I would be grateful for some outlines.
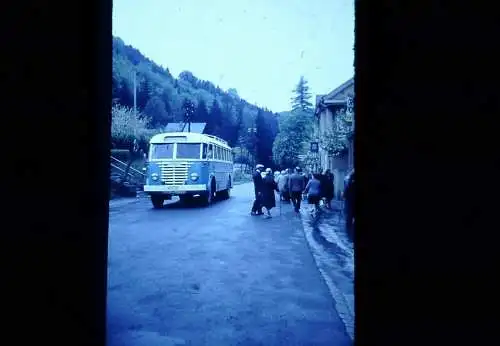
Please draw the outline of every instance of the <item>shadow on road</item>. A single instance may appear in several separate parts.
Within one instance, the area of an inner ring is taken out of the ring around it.
[[[167,210],[171,210],[194,209],[207,208],[211,206],[205,206],[201,200],[202,199],[194,198],[193,200],[189,201],[184,201],[178,200],[168,201],[168,202],[164,204],[163,208],[159,209],[153,209],[155,208],[151,208],[156,211]],[[216,198],[214,202],[214,204],[218,204],[227,201],[220,198]]]

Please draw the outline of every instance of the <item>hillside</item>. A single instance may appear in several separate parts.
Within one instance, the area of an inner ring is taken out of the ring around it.
[[[155,63],[146,57],[137,49],[124,43],[119,37],[113,37],[113,104],[129,107],[133,107],[133,71],[136,70],[137,100],[138,110],[147,117],[148,127],[152,129],[162,129],[168,122],[180,122],[184,120],[185,109],[192,107],[193,111],[192,122],[207,122],[206,133],[218,136],[226,140],[233,146],[241,146],[246,148],[258,158],[261,162],[270,164],[269,160],[272,155],[272,145],[278,131],[277,114],[267,109],[258,107],[240,98],[236,89],[223,90],[209,81],[200,80],[188,71],[182,72],[178,78],[174,78],[168,69]],[[258,138],[254,135],[249,135],[248,128],[257,128]]]

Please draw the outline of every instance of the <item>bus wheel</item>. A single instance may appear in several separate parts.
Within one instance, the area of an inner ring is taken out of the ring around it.
[[[226,189],[220,192],[222,199],[224,199],[225,200],[230,198],[231,184],[231,177],[229,177],[229,181]]]
[[[225,200],[230,198],[230,190],[229,188],[220,192],[221,198]]]
[[[164,202],[164,198],[160,196],[151,196],[151,200],[154,208],[157,209],[161,209],[163,206]]]
[[[216,181],[212,180],[209,190],[204,193],[202,201],[203,205],[207,206],[213,203],[215,199],[215,191],[216,187],[215,182]]]

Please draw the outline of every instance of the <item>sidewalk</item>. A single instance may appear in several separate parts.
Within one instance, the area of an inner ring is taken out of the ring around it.
[[[317,266],[323,277],[336,304],[337,310],[346,327],[348,333],[353,340],[354,336],[354,248],[352,240],[346,233],[343,215],[336,211],[332,211],[322,208],[323,212],[315,221],[309,212],[310,206],[304,203],[301,214],[304,232]],[[333,201],[332,207],[336,206]]]

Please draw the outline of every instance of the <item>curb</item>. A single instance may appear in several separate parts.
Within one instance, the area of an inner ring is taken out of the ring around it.
[[[333,282],[324,270],[320,266],[312,248],[306,228],[307,219],[306,218],[308,212],[301,208],[301,218],[303,235],[315,264],[330,293],[337,312],[344,325],[346,332],[354,343],[355,321],[354,314],[344,294],[338,290]]]

